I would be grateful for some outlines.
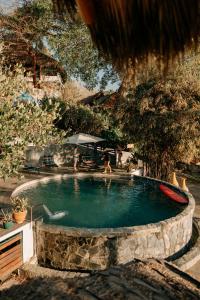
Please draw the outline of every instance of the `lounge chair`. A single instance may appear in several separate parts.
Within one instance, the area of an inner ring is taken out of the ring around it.
[[[32,161],[25,162],[25,164],[23,168],[23,171],[37,172],[38,174],[40,171],[41,165],[39,161],[37,160],[30,160]]]
[[[44,166],[49,167],[58,167],[57,163],[56,165],[53,158],[53,155],[44,155],[42,158],[42,162]]]

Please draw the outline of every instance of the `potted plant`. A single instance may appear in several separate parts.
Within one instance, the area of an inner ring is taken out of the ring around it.
[[[24,222],[25,219],[27,214],[28,202],[28,198],[26,197],[21,197],[17,196],[11,199],[11,200],[13,207],[13,219],[14,219],[16,223],[20,224]]]
[[[3,220],[2,218],[3,224],[3,228],[8,229],[9,229],[13,226],[13,222],[12,213],[6,212],[3,211],[5,210],[1,209],[3,216]]]

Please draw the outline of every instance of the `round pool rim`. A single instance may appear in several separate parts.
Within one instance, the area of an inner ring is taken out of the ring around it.
[[[172,217],[161,221],[144,225],[138,225],[126,227],[108,228],[92,228],[76,227],[64,226],[53,224],[47,224],[42,222],[42,226],[46,227],[53,230],[55,232],[62,230],[69,233],[72,236],[94,236],[106,236],[109,234],[116,236],[117,235],[125,234],[125,233],[129,234],[136,231],[148,230],[153,231],[157,229],[165,224],[169,224],[180,221],[183,218],[190,214],[195,208],[195,201],[191,193],[185,191],[178,187],[176,187],[168,182],[152,178],[135,175],[113,175],[115,174],[110,175],[95,173],[88,173],[90,174],[82,173],[78,173],[76,174],[62,174],[50,176],[45,176],[45,177],[29,181],[19,186],[12,191],[11,197],[14,197],[20,194],[25,188],[37,185],[39,182],[46,183],[53,180],[61,180],[67,178],[74,178],[72,177],[81,178],[86,177],[103,178],[107,177],[108,178],[129,180],[135,177],[150,181],[164,184],[165,185],[183,193],[188,200],[188,204],[186,206],[183,211]]]

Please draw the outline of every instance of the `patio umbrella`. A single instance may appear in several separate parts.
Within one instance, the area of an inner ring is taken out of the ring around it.
[[[104,139],[94,136],[88,134],[78,133],[80,134],[76,134],[64,140],[64,144],[82,144],[93,143],[97,143],[103,141],[104,141]]]

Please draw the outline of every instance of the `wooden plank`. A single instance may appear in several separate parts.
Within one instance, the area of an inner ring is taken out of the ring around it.
[[[20,262],[15,262],[15,264],[9,267],[11,268],[8,270],[4,270],[2,271],[1,269],[0,276],[0,280],[3,280],[10,274],[14,271],[21,267],[23,263],[21,262],[23,261],[18,261]]]
[[[3,259],[0,262],[0,271],[1,273],[1,269],[6,266],[10,264],[10,263],[16,259],[20,258],[21,259],[22,259],[21,254],[21,252],[22,251],[18,250],[16,251],[12,253],[11,253]]]
[[[20,250],[21,252],[21,244],[19,244],[17,245],[12,248],[1,254],[0,255],[0,263],[2,259],[11,253],[15,252],[16,250]]]
[[[0,245],[0,250],[1,250],[18,241],[21,240],[21,235],[17,235],[17,236],[14,237],[16,238],[12,238],[7,241],[3,242],[4,243]]]
[[[23,262],[22,253],[22,237],[21,233],[16,235],[15,235],[6,240],[1,243],[0,244],[0,280],[3,280],[16,269],[22,266]]]
[[[15,270],[21,266],[22,266],[23,263],[20,257],[18,258],[13,261],[8,265],[2,268],[0,274],[0,278],[4,278],[2,277],[4,276],[11,273]]]

